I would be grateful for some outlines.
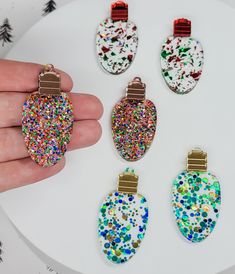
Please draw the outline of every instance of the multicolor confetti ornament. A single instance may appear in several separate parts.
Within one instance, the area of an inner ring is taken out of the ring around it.
[[[126,169],[126,171],[119,175],[118,190],[111,193],[105,197],[99,212],[98,231],[98,235],[102,250],[107,258],[109,260],[114,263],[119,264],[126,262],[135,255],[145,235],[146,229],[148,222],[148,206],[145,197],[137,193],[138,180],[138,176],[135,175],[133,170]]]
[[[174,35],[167,38],[164,42],[162,46],[161,53],[161,62],[162,74],[167,84],[171,90],[178,94],[186,94],[190,92],[197,84],[202,73],[202,69],[204,60],[204,55],[202,47],[200,42],[191,37],[191,21],[184,19],[178,19],[174,21]]]
[[[29,95],[26,100],[23,106],[22,119],[22,130],[26,146],[29,154],[34,161],[41,166],[46,167],[55,165],[63,156],[67,150],[67,146],[70,141],[73,124],[73,110],[71,102],[68,96],[65,92],[61,92],[60,85],[60,75],[56,73],[52,65],[46,65],[39,76],[39,90]]]
[[[144,83],[142,83],[140,78],[136,77],[132,82],[130,82],[126,90],[126,96],[119,102],[114,106],[112,113],[112,133],[115,146],[122,158],[128,161],[136,161],[143,157],[146,152],[150,147],[155,135],[157,119],[157,115],[156,108],[153,102],[149,100],[145,99],[145,93],[146,87]]]
[[[96,47],[97,51],[98,59],[102,67],[108,72],[112,74],[120,74],[126,71],[134,60],[137,51],[138,43],[137,26],[133,23],[128,20],[128,4],[122,1],[117,1],[111,5],[111,17],[106,19],[101,22],[98,28],[96,39]]]
[[[221,197],[220,184],[217,178],[209,172],[207,172],[207,154],[199,149],[196,149],[191,151],[188,155],[187,171],[181,172],[175,180],[173,184],[172,199],[173,209],[177,224],[182,235],[191,242],[195,243],[200,242],[207,238],[215,228],[219,214],[221,202]]]

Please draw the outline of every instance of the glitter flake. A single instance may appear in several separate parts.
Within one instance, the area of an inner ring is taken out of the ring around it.
[[[128,194],[117,192],[111,192],[104,200],[100,209],[98,228],[98,233],[99,239],[102,249],[108,260],[118,264],[127,262],[137,251],[144,237],[148,220],[148,207],[146,199],[141,194]]]
[[[191,91],[196,85],[202,73],[203,62],[204,60],[204,56],[202,47],[200,43],[194,39],[190,37],[177,37],[171,36],[163,43],[161,53],[161,61],[162,73],[165,80],[170,89],[176,93],[181,94],[185,94]]]
[[[173,184],[172,199],[174,215],[175,215],[176,221],[180,231],[185,238],[192,242],[200,242],[209,236],[214,229],[219,215],[221,200],[220,184],[215,176],[208,172],[190,172],[184,171],[176,178]]]
[[[155,135],[157,118],[156,109],[154,104],[149,100],[141,101],[135,100],[131,100],[124,98],[116,104],[113,110],[112,115],[112,129],[113,139],[116,147],[121,157],[128,161],[135,161],[140,159],[150,147]]]
[[[114,21],[110,18],[108,18],[103,21],[99,24],[96,41],[97,52],[98,58],[103,68],[108,72],[112,74],[118,74],[122,73],[127,70],[133,61],[135,57],[138,45],[137,28],[135,24],[129,21]]]
[[[26,146],[31,157],[37,164],[46,167],[55,165],[62,157],[65,153],[71,136],[73,123],[73,112],[72,105],[67,94],[63,92],[61,95],[41,95],[38,93],[34,93],[29,95],[23,107],[22,120],[22,130]]]

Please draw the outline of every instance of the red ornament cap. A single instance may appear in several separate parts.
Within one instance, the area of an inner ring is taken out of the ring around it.
[[[191,35],[191,21],[187,19],[182,18],[180,19],[176,19],[174,22],[174,36],[177,37],[190,37]]]
[[[111,5],[111,19],[114,21],[127,21],[128,19],[128,4],[122,1],[117,1]]]

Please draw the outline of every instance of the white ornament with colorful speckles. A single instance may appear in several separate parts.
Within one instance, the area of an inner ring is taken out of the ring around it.
[[[129,21],[113,21],[110,17],[101,22],[98,28],[96,40],[96,46],[98,58],[101,65],[106,71],[112,74],[120,74],[126,71],[134,60],[137,50],[138,45],[138,41],[137,28],[135,24]]]
[[[191,37],[178,37],[170,36],[164,42],[162,46],[161,55],[161,63],[162,73],[165,80],[167,84],[171,90],[178,94],[186,94],[190,92],[196,85],[202,73],[203,62],[204,60],[204,55],[202,47],[199,41],[196,40]]]

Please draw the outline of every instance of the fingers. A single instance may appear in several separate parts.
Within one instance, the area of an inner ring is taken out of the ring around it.
[[[63,169],[65,162],[64,158],[60,161],[54,166],[46,168],[41,167],[34,162],[29,158],[18,160],[2,163],[0,165],[0,192],[2,192],[14,188],[26,185],[40,181],[54,175]]]
[[[98,121],[92,120],[88,120],[86,121],[80,121],[75,123],[72,136],[71,141],[68,147],[69,150],[72,150],[86,147],[91,146],[97,143],[100,138],[102,134],[102,129]]]
[[[69,96],[71,98],[73,106],[75,120],[87,120],[85,119],[93,120],[91,119],[99,120],[101,117],[103,113],[103,106],[101,102],[96,96],[87,94],[82,94],[70,93]]]
[[[23,138],[22,132],[20,127],[16,127],[14,128],[6,128],[0,129],[0,162],[12,161],[12,160],[25,158],[29,156]],[[96,143],[100,139],[102,132],[100,124],[94,120],[88,120],[84,121],[79,121],[74,123],[72,136],[71,138],[71,142],[69,143],[68,150],[72,150],[85,147],[90,146]],[[1,170],[0,172],[2,177]]]
[[[30,92],[38,90],[38,74],[42,71],[43,67],[42,65],[32,63],[12,61],[8,60],[0,60],[0,91]],[[61,89],[64,91],[70,91],[73,85],[71,77],[66,73],[56,69],[61,76]]]
[[[17,126],[21,126],[22,112],[22,107],[25,101],[28,94],[24,93],[10,92],[0,92],[0,128],[6,127]],[[88,119],[90,120],[94,119],[98,119],[102,116],[103,108],[102,104],[98,98],[92,95],[84,94],[71,93],[69,95],[71,99],[73,105],[74,113],[74,120],[84,120]]]

